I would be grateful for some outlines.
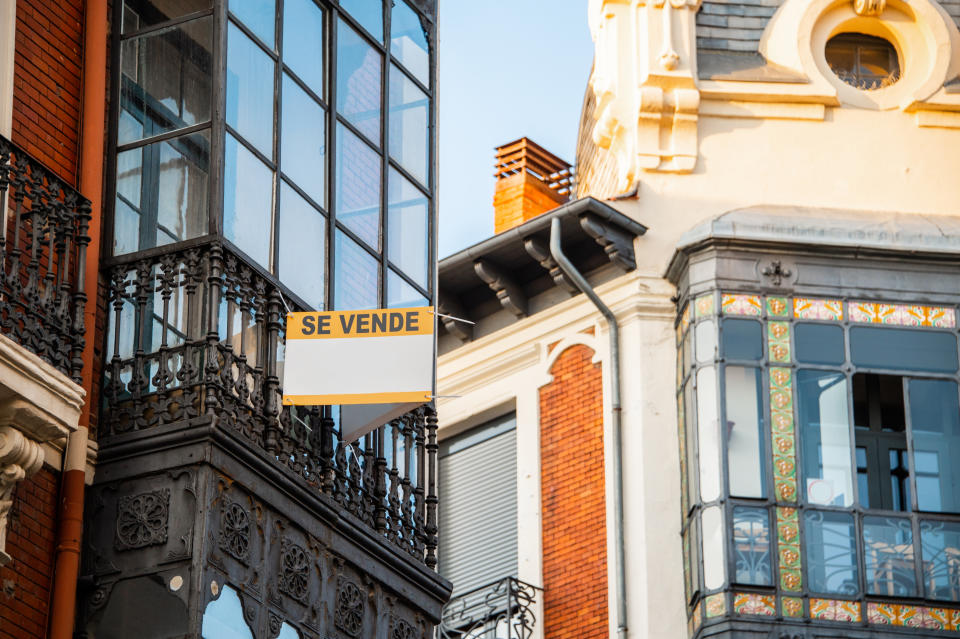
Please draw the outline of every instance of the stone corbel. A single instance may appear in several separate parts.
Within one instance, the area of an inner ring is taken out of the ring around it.
[[[587,214],[580,217],[581,228],[600,245],[604,250],[611,262],[626,271],[630,271],[636,268],[635,255],[633,247],[634,236],[610,225],[594,215]]]
[[[41,445],[27,437],[13,426],[4,425],[0,427],[0,567],[12,561],[10,555],[6,553],[6,542],[8,517],[13,501],[13,494],[16,484],[37,472],[43,464],[43,451]]]
[[[453,318],[469,319],[465,310],[457,298],[441,289],[439,296],[438,312],[442,314],[439,319],[448,333],[452,334],[463,342],[467,342],[473,340],[473,325],[459,321]]]
[[[478,259],[474,264],[475,272],[495,293],[504,308],[518,317],[523,317],[527,315],[527,298],[518,284],[497,266],[488,260]]]
[[[557,286],[563,289],[569,293],[574,294],[578,292],[576,288],[560,268],[551,255],[548,246],[542,241],[536,237],[532,236],[524,239],[524,246],[527,253],[543,267],[549,274]]]

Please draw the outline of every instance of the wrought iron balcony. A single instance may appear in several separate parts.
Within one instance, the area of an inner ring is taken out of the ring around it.
[[[132,434],[179,422],[206,418],[240,438],[287,473],[289,477],[330,498],[336,505],[430,567],[436,566],[437,527],[435,482],[437,445],[435,412],[428,405],[402,416],[355,442],[342,440],[332,407],[288,407],[281,404],[286,300],[274,279],[246,264],[225,245],[212,241],[135,260],[120,258],[108,268],[110,314],[101,417],[100,449],[105,450]]]
[[[453,597],[444,608],[440,624],[437,630],[438,639],[531,639],[536,631],[536,607],[539,603],[538,598],[541,589],[512,577],[508,577]]]
[[[5,202],[3,231],[0,235],[0,332],[47,361],[79,383],[81,374],[84,337],[83,311],[86,299],[84,288],[85,254],[89,240],[90,202],[15,144],[0,135],[0,210]]]

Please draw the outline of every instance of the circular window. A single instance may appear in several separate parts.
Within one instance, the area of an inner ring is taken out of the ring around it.
[[[860,90],[874,90],[890,86],[900,78],[900,64],[897,52],[891,43],[884,39],[859,33],[844,33],[831,38],[826,45],[825,54],[827,62],[834,74],[846,83]]]

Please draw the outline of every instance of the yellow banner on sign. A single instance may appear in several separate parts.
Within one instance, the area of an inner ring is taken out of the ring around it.
[[[432,307],[421,307],[409,309],[380,309],[361,311],[317,312],[306,312],[288,313],[286,339],[316,339],[427,335],[433,334],[434,323]]]

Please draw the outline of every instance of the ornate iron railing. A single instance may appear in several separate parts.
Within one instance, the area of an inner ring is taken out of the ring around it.
[[[134,261],[120,261],[108,269],[110,313],[101,412],[101,448],[109,448],[112,438],[206,415],[215,419],[217,424],[238,434],[305,484],[333,499],[341,507],[432,568],[436,563],[437,528],[436,465],[436,415],[427,405],[395,420],[355,442],[341,440],[335,412],[331,407],[283,407],[280,383],[284,358],[285,299],[277,285],[216,241]]]
[[[81,379],[84,326],[83,312],[86,299],[84,280],[86,247],[90,240],[87,234],[90,217],[90,202],[15,144],[0,135],[0,208],[5,216],[0,241],[0,332],[36,354],[79,383]]]
[[[437,629],[437,639],[531,639],[536,631],[536,607],[541,589],[512,577],[508,577],[453,597],[444,608],[440,624]]]

